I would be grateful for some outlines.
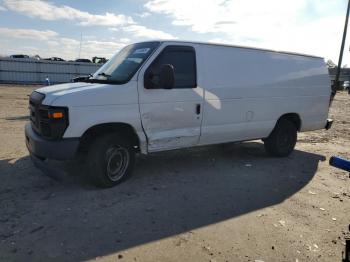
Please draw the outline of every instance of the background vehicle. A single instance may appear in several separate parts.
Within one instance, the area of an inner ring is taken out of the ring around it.
[[[75,62],[81,62],[88,63],[92,63],[91,60],[87,59],[79,58],[80,59],[76,59]]]
[[[103,57],[93,57],[92,60],[93,63],[103,64],[107,62],[109,60]]]
[[[57,57],[53,57],[44,59],[42,60],[53,61],[66,61],[64,59]]]
[[[29,58],[29,56],[28,55],[18,54],[14,54],[16,55],[11,55],[10,58],[14,58],[19,59]]]
[[[85,153],[92,180],[99,186],[108,187],[118,184],[130,175],[134,161],[135,153],[148,153],[194,146],[259,139],[263,139],[267,153],[279,157],[287,156],[293,151],[297,138],[297,132],[330,128],[332,121],[327,119],[331,90],[327,68],[322,58],[298,54],[243,47],[176,41],[138,43],[127,46],[105,64],[91,77],[83,78],[78,82],[41,88],[30,95],[31,123],[26,125],[26,136],[27,146],[37,164],[39,159],[52,158],[62,160],[72,158],[78,153]]]

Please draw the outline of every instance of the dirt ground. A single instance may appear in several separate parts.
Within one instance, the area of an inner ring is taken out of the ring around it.
[[[336,119],[332,129],[300,134],[295,152],[289,158],[277,159],[267,156],[260,141],[173,151],[138,157],[136,167],[132,178],[119,186],[108,190],[96,189],[85,182],[83,169],[72,163],[53,163],[66,171],[60,182],[48,178],[33,166],[28,156],[24,141],[23,128],[27,120],[28,95],[34,87],[1,86],[0,91],[0,261],[76,261],[87,260],[110,261],[308,261],[340,261],[350,221],[350,181],[348,173],[329,166],[328,161],[331,155],[339,155],[350,159],[350,95],[339,92],[331,109],[330,116]]]

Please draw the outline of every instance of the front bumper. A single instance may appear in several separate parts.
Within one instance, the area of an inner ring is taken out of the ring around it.
[[[79,143],[79,138],[73,138],[57,140],[48,140],[41,137],[34,132],[32,128],[30,123],[27,123],[25,127],[25,133],[26,145],[30,153],[31,154],[39,158],[44,159],[66,160],[74,158],[78,149]]]

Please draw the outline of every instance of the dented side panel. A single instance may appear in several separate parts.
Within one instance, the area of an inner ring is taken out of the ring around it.
[[[153,55],[140,71],[138,77],[138,86],[139,98],[140,114],[143,128],[148,140],[148,151],[152,152],[194,146],[198,144],[200,135],[200,129],[202,118],[202,113],[198,114],[196,110],[198,106],[203,107],[203,89],[198,86],[196,88],[172,89],[168,90],[162,89],[144,89],[144,73],[152,62],[168,44],[163,44]],[[198,56],[196,56],[198,66]],[[197,68],[197,76],[199,75]],[[188,46],[195,46],[190,44]]]
[[[141,104],[142,110],[142,114],[141,112],[143,126],[148,138],[148,148],[150,152],[155,151],[178,148],[186,146],[193,146],[198,143],[200,131],[200,124],[201,118],[196,116],[195,109],[196,101],[175,102],[169,99],[166,102],[145,104]],[[174,97],[175,93],[173,93]]]

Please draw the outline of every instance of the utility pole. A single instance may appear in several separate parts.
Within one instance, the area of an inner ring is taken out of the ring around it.
[[[343,34],[341,47],[339,57],[337,70],[335,79],[332,90],[332,96],[335,96],[336,92],[339,87],[339,77],[340,77],[342,61],[344,49],[346,37],[348,24],[349,15],[350,5],[350,0],[348,1],[346,17],[345,22]]]
[[[79,54],[78,58],[81,58],[81,54],[82,44],[82,31],[81,34],[80,43],[79,50]],[[350,0],[349,0],[349,1],[350,1]]]

